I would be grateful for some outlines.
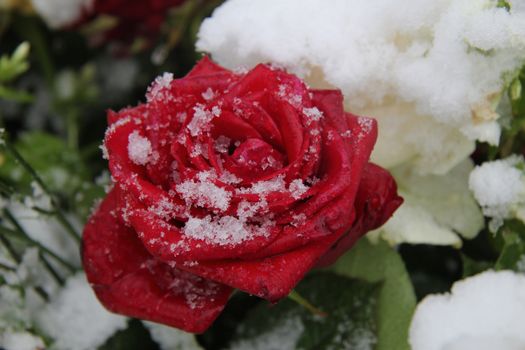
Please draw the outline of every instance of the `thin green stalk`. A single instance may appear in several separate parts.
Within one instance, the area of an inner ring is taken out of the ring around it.
[[[293,289],[287,297],[305,308],[313,314],[318,316],[325,317],[328,315],[324,312],[313,305],[307,300],[300,295],[299,293],[294,290]]]
[[[17,252],[14,249],[9,241],[4,236],[0,234],[0,243],[2,243],[8,252],[11,257],[15,262],[17,265],[21,263],[21,258]],[[47,293],[40,286],[35,286],[37,287],[34,287],[35,292],[42,297],[45,301],[49,301],[49,297]],[[8,270],[16,273],[16,269],[13,268],[3,264],[1,264],[0,268]]]
[[[39,250],[39,257],[44,266],[52,276],[59,285],[63,285],[64,279],[60,276],[56,270],[49,262],[46,257],[42,254],[42,250]],[[20,234],[21,234],[29,241],[37,242],[30,238],[30,237],[27,233],[8,209],[4,209],[4,212],[7,218]]]
[[[61,286],[63,286],[65,282],[64,278],[60,275],[43,254],[41,250],[39,252],[39,257],[41,261],[44,266],[53,277],[57,283]]]
[[[57,261],[72,273],[78,271],[78,269],[49,249],[25,234],[7,228],[3,226],[0,226],[0,238],[6,238],[2,235],[8,235],[16,237],[33,246],[34,246]]]
[[[20,255],[18,254],[7,238],[2,235],[0,235],[0,243],[4,246],[8,253],[14,261],[18,264],[20,263],[21,259]]]
[[[69,148],[78,150],[79,144],[79,133],[77,113],[74,111],[69,111],[66,116],[67,139],[67,144]]]
[[[2,263],[0,263],[0,269],[1,269],[12,272],[16,271],[16,269],[12,267]]]
[[[72,225],[67,219],[64,214],[61,210],[59,205],[56,201],[53,195],[50,190],[45,183],[37,173],[25,159],[16,149],[10,142],[6,141],[4,145],[7,151],[11,153],[14,157],[20,164],[32,177],[42,189],[46,195],[50,196],[51,203],[55,210],[56,215],[57,219],[64,227],[68,233],[76,242],[80,242],[80,236]]]

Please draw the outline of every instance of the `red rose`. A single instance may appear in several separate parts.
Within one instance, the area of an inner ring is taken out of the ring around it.
[[[392,178],[386,171],[367,162],[376,138],[376,122],[372,119],[354,116],[343,111],[342,96],[338,90],[310,90],[300,79],[281,70],[260,64],[248,73],[233,73],[204,58],[185,78],[175,80],[168,74],[158,78],[148,90],[147,103],[108,115],[109,126],[104,140],[115,186],[86,225],[83,240],[83,261],[87,276],[101,302],[114,312],[155,321],[193,332],[203,332],[222,310],[233,288],[273,301],[285,297],[312,267],[332,262],[366,232],[381,225],[402,202]]]

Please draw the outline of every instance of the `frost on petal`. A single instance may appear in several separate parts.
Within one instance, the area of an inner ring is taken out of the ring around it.
[[[61,350],[75,349],[80,350],[90,350],[101,345],[117,331],[127,327],[127,318],[107,312],[97,299],[82,273],[69,278],[64,288],[55,297],[37,316],[37,323],[43,331],[54,339],[54,348]]]
[[[201,26],[197,48],[212,54],[213,58],[227,67],[250,67],[260,62],[272,62],[302,77],[314,88],[335,87],[341,89],[345,96],[347,110],[356,114],[364,110],[373,110],[383,106],[412,105],[414,110],[408,115],[396,117],[403,126],[394,128],[392,132],[395,136],[384,140],[385,134],[380,132],[379,151],[389,151],[395,158],[375,156],[377,160],[399,160],[393,164],[379,163],[384,166],[415,161],[417,169],[433,173],[444,173],[465,158],[475,139],[497,144],[500,127],[495,121],[499,116],[495,111],[495,106],[510,76],[523,64],[525,55],[525,8],[512,3],[510,12],[496,6],[497,1],[477,0],[409,0],[400,7],[398,2],[375,0],[371,2],[340,0],[331,1],[329,6],[322,0],[229,0],[222,5]],[[404,118],[419,119],[416,127],[427,126],[407,133]],[[368,114],[379,119],[380,128],[388,129],[381,124],[388,115]],[[419,163],[428,158],[426,164]],[[414,138],[418,139],[413,148]]]
[[[515,216],[521,219],[521,213],[525,204],[525,177],[523,172],[517,168],[525,165],[523,158],[518,156],[512,156],[505,159],[488,162],[476,167],[470,174],[469,182],[469,186],[478,202],[481,206],[485,215],[492,218],[491,229],[495,232],[501,225],[504,219]]]
[[[450,294],[428,296],[418,305],[411,324],[409,340],[413,350],[491,350],[496,349],[517,350],[525,348],[525,333],[522,328],[525,321],[525,276],[509,271],[487,271],[480,274],[455,283]]]
[[[458,234],[467,239],[474,238],[484,225],[482,214],[468,187],[468,176],[474,165],[470,160],[465,160],[445,175],[419,175],[407,166],[396,167],[392,172],[399,186],[399,192],[406,201],[395,214],[393,218],[381,228],[372,233],[371,237],[381,236],[393,244],[405,242],[461,246]]]
[[[141,321],[149,331],[151,336],[155,342],[159,345],[161,350],[202,350],[202,347],[199,346],[194,335],[178,329],[147,321]]]

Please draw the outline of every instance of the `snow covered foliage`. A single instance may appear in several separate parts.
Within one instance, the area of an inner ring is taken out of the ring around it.
[[[391,167],[409,161],[421,173],[445,173],[472,152],[475,140],[498,144],[500,131],[495,110],[501,92],[510,77],[523,63],[525,52],[525,12],[522,7],[511,5],[511,11],[497,7],[497,2],[488,0],[432,0],[422,1],[410,0],[401,7],[397,1],[377,0],[370,2],[339,0],[328,3],[321,0],[230,0],[217,9],[211,18],[204,22],[199,33],[198,50],[211,53],[215,60],[228,67],[250,67],[259,62],[274,62],[305,78],[314,88],[337,87],[345,93],[346,109],[357,114],[374,116],[379,120],[380,138],[372,158],[381,165]]]
[[[503,219],[515,217],[525,222],[525,175],[522,173],[525,167],[525,163],[522,157],[514,155],[505,159],[486,162],[476,168],[471,172],[469,180],[469,187],[473,192],[476,199],[482,207],[484,215],[493,218],[489,226],[494,233],[503,223]]]
[[[525,348],[525,334],[522,327],[525,322],[525,275],[507,271],[487,271],[480,274],[455,283],[450,294],[427,296],[417,307],[410,329],[410,342],[413,350],[491,350],[495,349],[518,350]]]

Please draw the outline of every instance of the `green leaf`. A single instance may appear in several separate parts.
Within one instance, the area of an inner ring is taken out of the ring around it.
[[[250,311],[247,317],[238,327],[235,335],[231,344],[231,349],[272,349],[287,350],[296,349],[311,350],[334,349],[353,349],[372,350],[376,341],[376,326],[374,317],[380,285],[346,277],[327,271],[313,273],[303,280],[297,288],[298,292],[311,303],[326,313],[325,317],[315,315],[290,299],[283,300],[273,307],[263,302]]]
[[[71,193],[77,190],[83,181],[89,179],[87,170],[84,166],[78,153],[66,147],[62,139],[46,133],[40,132],[23,133],[20,138],[16,141],[14,145],[17,150],[36,171],[41,176],[43,180],[52,190],[57,191]],[[33,178],[8,154],[5,154],[5,163],[1,164],[0,169],[0,177],[6,179],[10,182],[28,188]]]
[[[3,99],[17,102],[22,103],[29,103],[33,102],[34,98],[31,94],[24,91],[21,91],[6,87],[2,85],[0,85],[0,99]]]
[[[471,258],[464,254],[461,254],[461,258],[463,267],[463,273],[462,277],[465,278],[475,275],[491,268],[492,268],[493,263],[486,261],[481,261],[475,260]]]
[[[334,271],[352,278],[359,278],[372,283],[382,282],[376,313],[377,323],[377,334],[378,340],[375,350],[409,350],[408,339],[408,330],[416,303],[416,299],[411,281],[399,254],[385,242],[381,241],[373,245],[368,239],[362,239],[332,267]]]
[[[517,220],[510,220],[505,222],[505,223],[498,233],[503,239],[503,247],[499,257],[494,267],[497,270],[503,270],[508,269],[520,272],[525,272],[525,224]]]

